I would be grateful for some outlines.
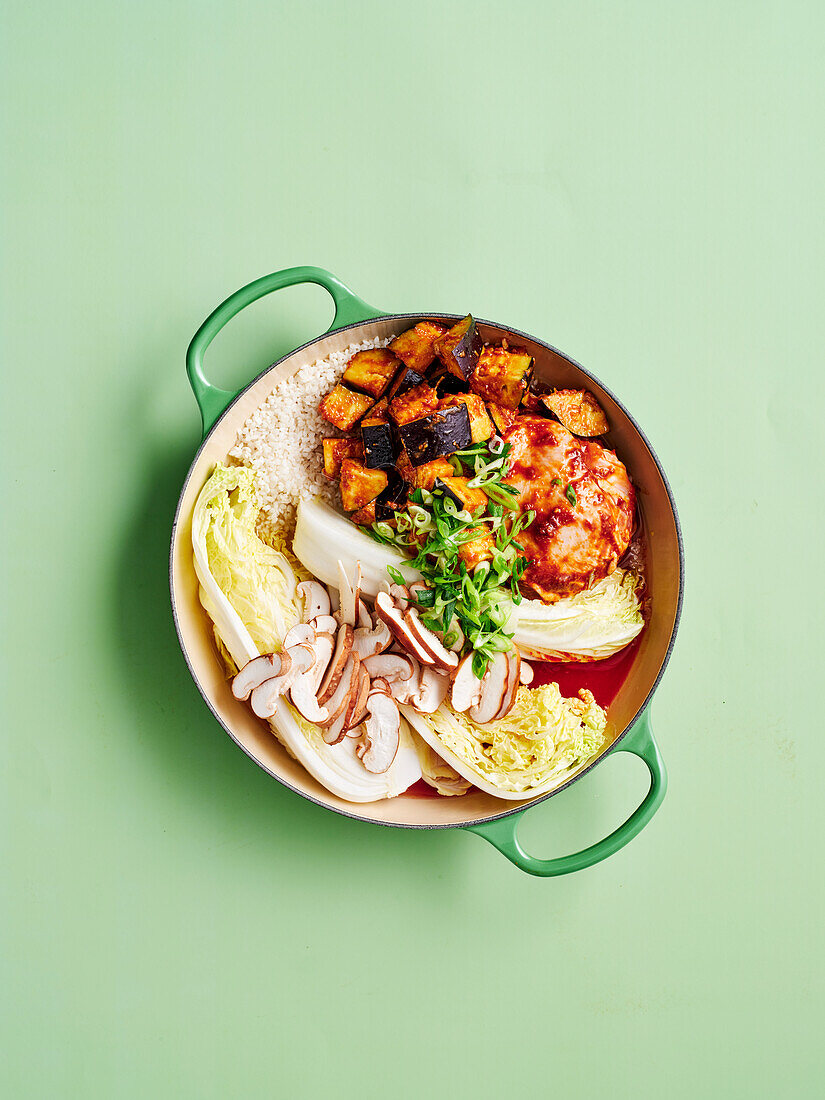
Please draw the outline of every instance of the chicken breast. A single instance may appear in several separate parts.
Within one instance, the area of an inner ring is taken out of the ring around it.
[[[522,592],[549,604],[589,587],[613,571],[629,544],[634,525],[635,495],[625,467],[615,454],[592,440],[578,439],[557,422],[536,416],[520,416],[503,436],[510,447],[510,471],[505,481],[518,489],[520,511],[535,510],[536,518],[518,537],[530,562],[521,582]]]

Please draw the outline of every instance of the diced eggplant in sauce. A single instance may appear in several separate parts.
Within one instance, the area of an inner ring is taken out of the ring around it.
[[[455,407],[463,404],[467,407],[470,423],[472,444],[482,442],[490,438],[494,433],[494,429],[483,400],[478,395],[465,393],[452,395],[442,398],[439,404],[439,408]]]
[[[470,445],[471,435],[468,411],[465,404],[436,411],[399,427],[400,436],[410,460],[414,466],[422,465],[442,456],[451,454]]]
[[[342,461],[346,458],[362,459],[364,455],[364,449],[361,440],[356,438],[327,438],[322,441],[323,449],[324,473],[330,479],[339,478]]]
[[[386,486],[388,482],[388,474],[382,469],[369,469],[356,459],[344,459],[341,468],[340,487],[343,507],[347,511],[355,511],[364,507],[375,499]]]
[[[483,489],[469,486],[469,478],[462,476],[448,476],[439,477],[434,487],[439,488],[456,503],[459,508],[464,509],[472,514],[480,508],[485,511],[488,501],[487,496]]]
[[[487,411],[493,423],[498,434],[502,436],[515,421],[518,413],[514,410],[498,404],[488,401],[486,404]]]
[[[518,408],[527,389],[527,385],[534,360],[523,348],[509,348],[487,345],[482,351],[474,374],[470,382],[470,390],[485,399],[512,409]]]
[[[426,382],[422,382],[403,393],[395,396],[389,406],[389,414],[396,424],[400,426],[416,420],[437,409],[439,398],[434,389]]]
[[[550,394],[542,397],[542,402],[571,433],[580,437],[591,438],[605,434],[609,429],[609,423],[605,414],[595,397],[589,391],[577,390],[558,390]]]
[[[483,343],[472,315],[468,315],[451,328],[448,332],[437,341],[435,347],[438,357],[451,373],[466,383],[474,372],[483,348]]]
[[[366,392],[374,398],[380,398],[392,381],[403,363],[387,348],[371,348],[356,353],[349,362],[343,376],[343,381],[353,388]]]
[[[388,420],[375,419],[371,416],[361,421],[361,435],[363,444],[364,464],[368,469],[376,469],[394,466],[397,448],[395,444],[393,427]]]
[[[391,476],[387,487],[379,494],[374,503],[375,507],[376,519],[380,521],[393,520],[395,511],[402,511],[407,502],[408,490],[407,483],[396,474],[395,479]]]
[[[319,407],[320,416],[343,431],[347,431],[354,427],[358,420],[374,405],[372,397],[357,393],[338,383],[321,401]]]
[[[454,472],[452,465],[444,458],[438,458],[430,462],[416,467],[409,465],[409,471],[405,468],[402,472],[402,476],[415,488],[431,490],[434,486],[435,481],[439,478],[452,476]]]
[[[434,344],[447,330],[447,326],[437,322],[427,321],[422,321],[393,340],[388,348],[410,368],[419,373],[424,371],[433,361],[436,355]]]
[[[413,368],[408,366],[403,366],[396,376],[388,393],[390,399],[403,394],[414,387],[425,381],[425,376]]]

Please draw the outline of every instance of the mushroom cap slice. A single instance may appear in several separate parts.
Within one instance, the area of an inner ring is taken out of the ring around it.
[[[411,607],[404,614],[404,619],[410,631],[415,637],[420,646],[430,655],[431,661],[441,669],[449,672],[457,668],[459,661],[457,654],[445,648],[443,644],[436,634],[421,623],[417,609]]]
[[[277,676],[265,681],[253,690],[250,701],[253,712],[260,718],[270,718],[275,714],[278,698],[286,693],[297,678],[312,669],[316,654],[307,645],[293,646],[290,651],[283,654],[282,672]]]
[[[316,580],[310,580],[299,583],[296,590],[303,601],[303,622],[310,623],[319,616],[330,614],[331,609],[329,596],[326,589],[322,583]]]
[[[425,664],[433,664],[433,659],[430,653],[418,640],[406,621],[404,613],[395,605],[391,596],[387,593],[379,592],[375,600],[375,612],[386,623],[390,630],[405,652],[409,652],[418,660]]]
[[[255,657],[245,664],[232,680],[232,692],[237,700],[247,700],[253,690],[267,680],[278,676],[281,672],[285,660],[288,664],[290,659],[288,655],[272,653]]]
[[[345,735],[358,698],[360,682],[360,660],[357,655],[350,653],[335,693],[329,700],[325,708],[328,712],[328,718],[320,724],[324,729],[324,740],[329,744],[338,743]]]
[[[493,720],[504,702],[509,677],[510,667],[506,654],[502,652],[496,652],[489,661],[487,670],[482,680],[481,698],[479,704],[470,708],[468,714],[472,721],[480,725],[487,724]]]
[[[520,683],[520,673],[521,659],[517,649],[514,648],[506,653],[508,672],[504,696],[500,707],[492,720],[496,721],[506,716],[512,708],[515,702],[516,696]]]
[[[313,664],[307,673],[312,682],[313,694],[317,695],[318,689],[334,652],[337,637],[331,633],[320,633],[315,636],[315,641],[309,647],[314,654],[315,659]]]
[[[389,684],[380,678],[373,682],[367,701],[368,716],[364,723],[364,741],[356,750],[367,771],[377,774],[386,772],[392,764],[398,751],[400,740],[400,714],[396,702],[388,692]]]
[[[321,707],[318,703],[314,688],[312,670],[296,679],[291,688],[290,695],[293,705],[306,720],[319,725],[325,722],[329,716],[326,708]]]
[[[339,625],[336,619],[331,615],[319,615],[310,622],[310,624],[316,633],[329,633],[333,635],[337,633]]]
[[[532,667],[526,660],[522,659],[520,663],[520,676],[519,674],[520,683],[524,685],[529,685],[532,683],[534,676],[534,672]]]
[[[449,678],[437,669],[431,666],[424,666],[421,670],[420,684],[415,696],[411,698],[410,702],[414,709],[423,714],[434,713],[445,700],[450,684]]]
[[[358,688],[352,715],[345,735],[352,737],[361,736],[357,728],[367,716],[366,704],[371,685],[370,675],[362,661],[359,668],[359,677]]]
[[[357,613],[357,624],[359,629],[372,630],[373,626],[372,616],[366,603],[362,597],[358,602]]]
[[[307,644],[313,645],[316,638],[316,631],[308,624],[304,623],[300,623],[293,626],[287,633],[283,642],[283,649],[287,651],[292,645]]]
[[[410,591],[406,585],[402,585],[395,583],[391,583],[388,587],[388,591],[396,606],[405,612],[409,606],[411,595]]]
[[[344,623],[338,631],[335,648],[317,692],[319,705],[323,705],[335,692],[349,656],[352,649],[354,632],[352,626]]]
[[[450,693],[450,703],[454,711],[462,713],[479,704],[481,699],[483,680],[477,677],[473,669],[473,652],[469,652],[460,662],[451,682]]]
[[[367,657],[363,663],[365,668],[372,678],[382,678],[391,684],[395,681],[406,681],[412,678],[415,672],[413,659],[407,655],[388,653],[383,653]]]
[[[358,653],[362,660],[384,652],[391,645],[393,636],[386,622],[377,616],[377,621],[375,627],[359,627],[355,630],[353,646]]]

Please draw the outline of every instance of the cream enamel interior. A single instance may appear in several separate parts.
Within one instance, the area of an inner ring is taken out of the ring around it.
[[[379,802],[356,805],[335,797],[314,780],[283,748],[267,726],[232,696],[213,643],[211,624],[199,602],[191,548],[191,515],[197,495],[216,462],[224,461],[240,426],[280,380],[307,364],[364,339],[397,334],[412,326],[420,316],[382,318],[332,333],[293,353],[264,373],[232,405],[209,433],[191,469],[180,502],[172,542],[171,575],[172,600],[182,647],[200,691],[227,732],[264,769],[299,793],[338,812],[386,824],[423,827],[464,825],[512,812],[548,796],[513,803],[477,791],[460,798],[426,798],[403,796]],[[631,724],[647,698],[665,662],[677,620],[680,592],[681,563],[678,527],[663,478],[647,444],[623,410],[601,386],[564,356],[521,334],[517,340],[534,354],[538,373],[557,387],[590,389],[600,401],[612,426],[607,440],[627,466],[637,487],[647,537],[648,579],[652,595],[652,615],[626,683],[610,708],[606,743],[599,760]],[[480,321],[483,338],[494,341],[511,335],[511,330]]]

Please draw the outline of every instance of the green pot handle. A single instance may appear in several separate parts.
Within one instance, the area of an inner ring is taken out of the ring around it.
[[[188,348],[186,359],[186,369],[193,392],[201,412],[204,437],[226,408],[237,397],[237,392],[224,390],[210,383],[203,372],[203,357],[212,340],[233,317],[247,306],[271,292],[294,285],[310,283],[322,286],[331,296],[335,305],[335,315],[328,333],[350,324],[381,317],[385,314],[366,303],[345,286],[339,279],[324,269],[313,267],[294,267],[263,276],[236,291],[214,310],[197,331]]]
[[[527,854],[521,846],[517,834],[518,826],[525,811],[496,820],[466,827],[470,831],[483,837],[522,870],[531,874],[545,877],[561,875],[577,871],[595,864],[615,853],[640,832],[651,819],[663,801],[667,785],[666,770],[650,726],[649,712],[645,711],[632,729],[611,752],[628,751],[641,758],[648,767],[650,774],[650,787],[642,803],[625,822],[606,838],[575,854],[546,860],[538,859]]]

